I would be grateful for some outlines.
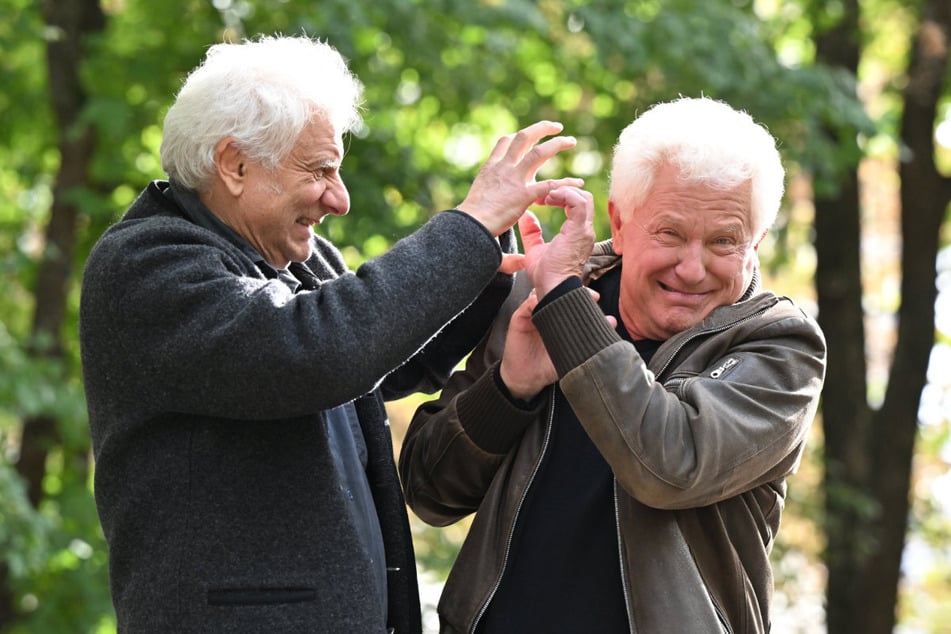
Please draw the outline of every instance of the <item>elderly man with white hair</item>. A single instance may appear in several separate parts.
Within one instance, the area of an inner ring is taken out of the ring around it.
[[[336,247],[312,231],[326,216],[347,214],[351,202],[340,172],[346,134],[358,120],[361,87],[336,49],[308,37],[263,37],[253,41],[211,46],[203,63],[189,75],[165,119],[161,155],[169,179],[150,183],[120,220],[100,238],[85,266],[80,313],[80,342],[96,468],[94,494],[110,553],[111,586],[119,633],[417,633],[422,629],[413,548],[383,401],[415,391],[435,391],[488,328],[520,264],[510,229],[532,202],[561,205],[580,179],[535,180],[536,171],[552,156],[575,145],[571,137],[542,138],[561,132],[560,124],[542,121],[500,140],[458,209],[443,211],[383,255],[350,272]]]
[[[819,399],[825,371],[825,341],[816,323],[790,300],[760,288],[757,249],[780,208],[784,175],[774,139],[748,115],[716,100],[684,98],[649,108],[621,133],[613,158],[610,199],[611,240],[594,245],[589,229],[591,203],[571,193],[567,222],[548,244],[530,215],[519,220],[526,257],[524,270],[494,328],[434,401],[420,405],[404,441],[399,465],[409,506],[426,522],[443,526],[476,513],[438,604],[442,633],[569,633],[708,634],[769,632],[772,583],[769,554],[780,524],[788,476],[796,470]]]

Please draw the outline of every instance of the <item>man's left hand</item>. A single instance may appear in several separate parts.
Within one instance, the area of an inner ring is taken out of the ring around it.
[[[524,268],[540,299],[552,289],[569,277],[582,275],[584,266],[592,251],[595,239],[593,224],[594,209],[593,196],[587,191],[574,187],[560,187],[548,193],[543,204],[564,207],[566,219],[557,235],[548,243],[544,242],[541,226],[536,216],[528,211],[520,219],[518,224],[525,253]]]

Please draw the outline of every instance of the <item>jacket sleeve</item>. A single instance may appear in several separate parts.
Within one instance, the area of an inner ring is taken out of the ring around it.
[[[654,508],[676,509],[708,505],[785,476],[796,470],[808,429],[817,407],[825,370],[825,343],[817,326],[786,299],[762,309],[762,315],[736,326],[730,334],[684,341],[674,370],[662,374],[663,384],[655,379],[631,344],[620,340],[605,346],[601,343],[586,349],[584,332],[603,327],[603,317],[589,295],[575,291],[546,307],[534,317],[560,375],[560,386],[590,437],[611,467],[620,485],[634,498]]]
[[[282,282],[262,278],[236,249],[183,221],[155,220],[122,222],[102,239],[86,263],[80,322],[84,356],[98,392],[137,398],[140,411],[172,411],[238,419],[272,419],[305,415],[345,403],[375,389],[386,376],[413,356],[444,326],[473,302],[495,276],[500,262],[500,248],[495,238],[464,213],[442,212],[386,253],[351,272],[345,271],[324,280],[314,289],[293,294]]]
[[[433,393],[442,388],[452,371],[473,349],[486,334],[513,286],[513,275],[497,273],[475,301],[449,323],[414,356],[387,376],[381,387],[385,400],[402,398],[416,392]],[[514,232],[510,230],[498,237],[503,253],[514,253],[516,249]]]
[[[399,459],[399,468],[407,503],[423,521],[436,526],[448,525],[476,511],[498,469],[518,442],[523,432],[539,415],[543,408],[540,404],[530,410],[514,406],[499,388],[495,378],[510,316],[528,293],[520,275],[515,288],[500,311],[491,330],[468,358],[464,368],[453,373],[438,399],[423,404],[417,409],[403,441]]]

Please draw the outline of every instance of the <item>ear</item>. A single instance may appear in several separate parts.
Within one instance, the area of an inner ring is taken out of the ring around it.
[[[241,195],[246,183],[247,161],[243,153],[236,145],[233,137],[226,137],[216,144],[214,158],[218,176],[231,195],[236,196]]]
[[[754,251],[758,251],[758,247],[759,247],[762,241],[766,236],[768,233],[769,229],[767,227],[759,237],[759,239],[755,242],[754,247]]]
[[[621,234],[621,228],[622,224],[619,211],[613,200],[608,200],[608,209],[609,215],[613,249],[616,254],[621,255],[623,250],[623,240]]]

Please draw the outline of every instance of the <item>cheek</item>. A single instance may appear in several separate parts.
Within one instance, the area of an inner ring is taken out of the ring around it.
[[[652,303],[647,297],[654,286],[652,279],[657,275],[657,270],[646,257],[635,257],[628,256],[623,266],[621,281],[622,287],[627,290],[628,303],[637,303],[641,302]]]
[[[718,263],[714,270],[717,277],[722,280],[729,286],[738,287],[740,292],[744,291],[746,287],[751,280],[755,266],[755,259],[739,257],[726,259]]]
[[[661,274],[678,264],[677,250],[658,246],[654,244],[643,242],[632,247],[628,254],[628,261],[637,264],[633,268],[641,279],[645,279],[655,275]]]

